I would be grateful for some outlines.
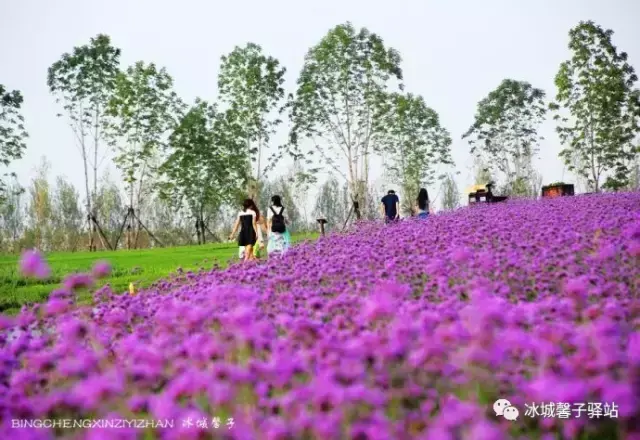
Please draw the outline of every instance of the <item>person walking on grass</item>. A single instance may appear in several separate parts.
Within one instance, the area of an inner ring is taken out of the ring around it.
[[[429,214],[432,214],[433,212],[430,205],[430,202],[427,190],[425,188],[421,188],[418,195],[416,202],[417,202],[417,218],[424,219],[428,218]]]
[[[389,190],[387,194],[381,200],[381,211],[386,223],[390,223],[399,220],[400,207],[399,206],[399,199],[394,190]]]
[[[253,249],[253,255],[254,259],[260,259],[261,250],[265,248],[263,230],[266,235],[267,233],[267,227],[266,222],[264,218],[261,214],[259,209],[256,203],[251,199],[252,203],[251,209],[256,212],[257,238],[257,242]]]
[[[229,238],[231,241],[239,230],[238,240],[239,250],[239,259],[246,261],[253,260],[254,258],[253,249],[256,244],[258,237],[257,233],[258,229],[257,222],[257,213],[253,208],[256,204],[250,199],[245,199],[243,203],[243,209],[239,212],[231,234]]]
[[[281,198],[278,194],[271,197],[271,205],[267,214],[268,231],[268,240],[267,249],[268,255],[277,254],[283,254],[288,250],[290,241],[289,232],[286,225],[287,223],[284,213],[285,209],[282,204]]]

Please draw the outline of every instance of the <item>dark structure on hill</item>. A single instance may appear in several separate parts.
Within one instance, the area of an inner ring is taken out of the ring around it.
[[[478,189],[474,192],[469,193],[468,199],[469,205],[474,205],[480,203],[494,203],[503,202],[509,198],[506,196],[497,196],[493,194],[493,188],[496,184],[494,182],[490,182],[486,184],[484,189]]]
[[[566,184],[561,182],[541,187],[541,196],[544,198],[552,198],[566,196],[574,196],[574,184]]]

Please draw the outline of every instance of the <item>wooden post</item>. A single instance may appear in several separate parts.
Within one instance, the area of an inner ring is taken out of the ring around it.
[[[319,223],[321,235],[324,236],[325,236],[325,225],[327,222],[328,221],[324,218],[318,218],[317,221]]]

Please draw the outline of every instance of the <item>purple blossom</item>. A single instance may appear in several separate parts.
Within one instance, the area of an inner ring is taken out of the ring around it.
[[[99,279],[104,278],[109,276],[111,272],[111,266],[109,262],[102,260],[104,261],[99,261],[95,263],[92,269],[91,273],[94,278]]]
[[[431,217],[425,222],[405,221],[389,227],[365,221],[353,230],[295,246],[282,259],[195,273],[180,272],[172,279],[160,280],[137,296],[120,295],[107,285],[93,292],[94,305],[85,306],[74,303],[75,289],[93,286],[94,280],[107,274],[108,263],[98,262],[89,274],[71,274],[41,307],[24,307],[17,317],[0,317],[0,437],[53,438],[52,430],[12,429],[4,420],[31,418],[132,418],[175,419],[179,429],[156,430],[159,438],[207,438],[201,425],[182,429],[181,417],[210,420],[222,414],[215,438],[416,438],[420,439],[511,438],[515,425],[493,415],[491,400],[507,397],[524,418],[525,402],[600,402],[617,405],[619,419],[543,419],[517,425],[518,438],[572,438],[584,431],[598,438],[608,435],[611,424],[631,439],[638,433],[622,431],[634,424],[639,405],[636,392],[640,359],[640,315],[638,273],[640,265],[640,192],[479,206]],[[67,438],[132,438],[137,432],[103,429],[55,433]],[[44,263],[40,255],[32,251],[24,256],[26,273],[35,274]],[[234,418],[234,428],[227,427],[226,418]]]
[[[49,278],[51,272],[50,268],[44,260],[40,252],[34,249],[30,250],[24,251],[21,257],[19,265],[21,271],[24,276],[33,277],[41,279]]]
[[[63,281],[63,286],[67,289],[72,291],[77,289],[91,287],[94,283],[93,277],[89,274],[79,273],[68,275]]]

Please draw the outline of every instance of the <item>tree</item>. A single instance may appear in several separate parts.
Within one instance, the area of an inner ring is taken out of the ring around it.
[[[184,117],[169,138],[170,154],[159,170],[164,179],[162,186],[162,194],[165,199],[171,201],[171,205],[178,209],[185,203],[196,222],[196,229],[199,244],[205,242],[207,226],[209,218],[205,218],[205,213],[218,210],[223,203],[232,201],[235,188],[238,182],[246,181],[246,159],[244,147],[243,131],[237,120],[232,119],[231,110],[220,114],[215,106],[199,99]]]
[[[385,127],[380,127],[379,145],[384,149],[386,156],[385,166],[388,170],[387,176],[392,182],[401,186],[403,196],[403,207],[405,212],[412,212],[414,201],[420,188],[431,185],[435,181],[436,166],[441,165],[453,165],[450,148],[452,141],[448,131],[440,125],[439,117],[437,113],[426,105],[422,97],[409,94],[391,93],[381,107],[377,123]]]
[[[24,126],[24,118],[20,112],[20,109],[24,99],[18,90],[7,91],[4,85],[0,84],[0,165],[8,167],[11,162],[22,158],[24,152],[26,148],[25,140],[28,136]],[[0,206],[12,194],[8,194],[8,189],[2,177],[15,176],[15,173],[4,173],[0,178]]]
[[[80,242],[81,234],[81,227],[83,218],[81,208],[79,204],[79,195],[75,187],[64,178],[59,176],[57,177],[52,200],[52,225],[53,229],[52,248],[59,250],[76,251]]]
[[[374,140],[384,126],[375,123],[378,109],[384,102],[385,93],[389,88],[392,79],[402,80],[399,54],[395,49],[385,47],[383,39],[364,28],[356,30],[350,22],[332,28],[323,39],[307,53],[304,65],[297,82],[297,91],[290,103],[291,120],[293,124],[289,151],[294,157],[303,158],[311,173],[315,173],[325,166],[329,168],[348,182],[352,199],[365,206],[362,188],[368,188],[369,157],[373,152]],[[305,138],[311,141],[309,148],[301,143]],[[316,152],[320,157],[315,161]],[[360,211],[355,214],[360,219]]]
[[[597,193],[601,190],[600,179],[608,173],[604,186],[613,189],[621,188],[627,185],[630,173],[629,166],[640,151],[632,142],[639,131],[638,119],[640,115],[640,92],[633,87],[638,78],[628,61],[626,52],[618,52],[612,41],[613,31],[604,29],[592,21],[582,21],[569,32],[569,48],[573,53],[571,59],[562,63],[555,79],[557,95],[550,107],[556,112],[554,118],[558,123],[557,131],[564,146],[560,154],[568,168],[587,179],[592,190]]]
[[[177,120],[182,104],[173,90],[173,80],[164,68],[158,69],[153,63],[146,65],[141,60],[117,75],[115,92],[109,103],[109,114],[115,118],[112,128],[118,139],[118,143],[115,164],[123,174],[128,196],[129,207],[134,210],[135,216],[140,216],[139,209],[143,197],[146,180],[154,176],[154,163],[157,159],[160,148],[166,140],[167,135],[177,124]],[[136,240],[140,230],[131,217],[131,231],[136,230]]]
[[[126,212],[125,203],[122,197],[120,189],[116,183],[111,179],[108,172],[102,175],[97,192],[94,199],[95,208],[99,222],[109,242],[115,244],[121,227],[123,222],[123,216]]]
[[[453,175],[448,173],[442,183],[443,185],[443,208],[446,210],[452,210],[458,208],[460,205],[460,192],[457,185]]]
[[[262,212],[266,217],[270,202],[271,195],[281,195],[282,203],[286,210],[284,215],[287,218],[289,230],[293,232],[300,232],[305,225],[303,217],[300,211],[301,204],[303,203],[295,192],[295,188],[291,179],[285,176],[282,176],[269,181],[265,181],[261,188],[261,192],[259,198],[262,202],[260,207]]]
[[[628,189],[632,190],[636,190],[640,189],[640,155],[636,155],[636,156],[632,163],[630,167],[630,175],[629,180]],[[636,146],[640,151],[640,142]]]
[[[291,191],[295,194],[296,204],[301,209],[301,220],[298,222],[306,225],[309,220],[307,213],[307,207],[309,191],[312,185],[317,183],[317,177],[314,175],[306,172],[300,160],[295,160],[288,174],[287,178]]]
[[[43,157],[41,163],[36,170],[36,177],[32,179],[32,183],[28,190],[30,198],[27,210],[27,214],[29,221],[28,240],[32,246],[44,251],[50,250],[52,243],[52,224],[53,206],[50,187],[48,179],[48,175],[50,168],[49,162]]]
[[[14,176],[11,183],[7,185],[6,192],[7,196],[3,204],[0,204],[0,238],[3,251],[14,252],[18,250],[18,242],[24,230],[24,208],[22,204],[23,199],[24,189],[19,184],[16,177]]]
[[[161,194],[156,194],[150,201],[147,217],[148,219],[148,226],[155,231],[154,234],[166,245],[171,247],[194,244],[194,239],[193,228],[194,224],[191,214],[184,207],[180,207],[178,210],[170,204],[170,200],[161,197]]]
[[[501,84],[479,103],[474,123],[464,135],[463,139],[468,138],[471,146],[471,154],[478,158],[495,173],[499,172],[504,179],[504,188],[508,193],[522,195],[518,192],[530,186],[527,179],[532,175],[532,161],[538,151],[539,143],[543,138],[536,131],[543,121],[546,113],[545,94],[543,90],[533,87],[528,82],[505,79]]]
[[[330,230],[339,229],[344,221],[344,208],[342,204],[340,183],[332,174],[327,181],[323,183],[319,190],[313,212],[316,217],[324,217],[327,221],[327,228]]]
[[[251,165],[249,195],[253,198],[257,197],[257,191],[264,174],[272,168],[279,155],[275,153],[267,159],[267,166],[263,169],[263,155],[269,147],[270,138],[274,133],[276,128],[282,121],[273,115],[284,96],[283,82],[286,69],[273,57],[264,55],[260,46],[249,42],[245,47],[236,47],[229,55],[221,57],[221,65],[218,81],[219,92],[221,100],[230,105],[231,115],[236,119],[243,129],[246,148],[245,153]]]
[[[108,149],[100,156],[103,143],[110,143],[107,128],[109,121],[107,106],[115,87],[115,82],[119,69],[120,49],[112,46],[110,36],[99,34],[87,45],[75,47],[71,53],[66,53],[48,69],[48,85],[51,92],[56,98],[56,102],[61,103],[77,141],[83,161],[85,184],[85,190],[87,214],[96,215],[96,210],[91,208],[98,186],[98,170],[106,156]],[[95,226],[88,217],[90,234],[89,250],[94,249]],[[93,172],[93,193],[90,188],[89,165]]]

